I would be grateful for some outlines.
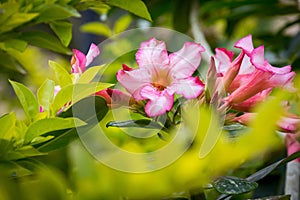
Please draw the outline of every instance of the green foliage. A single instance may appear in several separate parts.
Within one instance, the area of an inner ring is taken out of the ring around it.
[[[39,106],[37,101],[33,93],[25,86],[23,84],[12,81],[10,81],[19,100],[23,108],[25,113],[30,120],[33,121],[35,117],[39,112]]]
[[[72,84],[72,79],[71,77],[65,68],[64,68],[59,64],[55,62],[50,60],[49,63],[49,65],[54,73],[56,79],[56,83],[62,87]]]
[[[105,0],[105,2],[112,6],[115,6],[121,8],[125,10],[127,10],[132,13],[136,15],[144,18],[150,21],[151,21],[151,17],[147,9],[147,8],[143,2],[144,1],[138,0]]]
[[[80,28],[82,32],[95,34],[98,35],[102,35],[106,37],[109,37],[113,35],[113,34],[117,34],[122,32],[126,30],[130,25],[132,21],[132,17],[129,15],[123,15],[117,20],[116,21],[112,29],[107,24],[99,22],[90,22],[83,25]]]
[[[49,112],[50,110],[50,105],[52,104],[54,97],[54,88],[55,86],[54,81],[47,79],[40,87],[37,92],[37,96],[39,104],[46,112]]]
[[[231,194],[231,195],[235,194],[240,194],[252,191],[258,187],[258,185],[256,182],[252,182],[247,180],[235,177],[232,177],[226,176],[218,179],[213,183],[213,187],[219,192],[223,194]]]
[[[26,144],[33,140],[35,138],[46,133],[53,131],[71,128],[75,127],[79,127],[85,125],[86,125],[86,123],[76,118],[62,118],[57,117],[53,118],[43,119],[33,122],[28,128],[25,135],[24,143]]]
[[[21,52],[25,50],[27,44],[29,44],[50,50],[58,53],[70,55],[72,52],[67,48],[72,38],[72,24],[68,21],[72,17],[81,17],[79,11],[89,9],[95,10],[99,13],[106,13],[113,6],[118,7],[151,21],[151,18],[146,6],[141,0],[129,1],[109,0],[101,1],[89,0],[67,1],[51,1],[45,0],[30,2],[32,1],[26,1],[17,0],[13,1],[5,1],[0,3],[0,57],[3,62],[0,65],[5,67],[9,70],[14,70],[20,72],[22,72],[18,66],[16,58],[8,52],[8,48],[13,48]],[[40,23],[52,28],[53,34],[39,28]],[[119,27],[116,31],[121,31],[120,24]],[[126,22],[124,19],[121,23]]]

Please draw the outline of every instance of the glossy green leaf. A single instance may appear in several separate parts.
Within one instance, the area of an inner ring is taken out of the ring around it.
[[[50,23],[51,30],[52,29],[53,30],[60,40],[64,46],[68,46],[72,38],[72,23],[71,23],[67,21],[54,21]]]
[[[132,17],[129,15],[125,15],[121,17],[115,22],[113,30],[115,34],[120,33],[124,31],[128,28],[132,21]]]
[[[54,73],[54,74],[56,78],[57,83],[62,87],[72,84],[72,80],[70,75],[66,70],[66,69],[56,62],[51,60],[49,60],[49,65]]]
[[[110,28],[105,24],[98,22],[89,22],[91,23],[87,23],[81,26],[80,29],[82,32],[95,34],[99,35],[103,35],[107,37],[110,37],[112,34]]]
[[[70,17],[79,17],[81,16],[76,9],[73,8],[65,5],[53,4],[46,4],[43,6],[38,10],[40,13],[39,17],[37,19],[38,22],[50,21],[66,19]]]
[[[87,123],[87,125],[82,127],[71,128],[71,129],[48,132],[42,136],[54,136],[54,138],[42,144],[37,145],[38,149],[43,152],[46,152],[62,148],[69,144],[72,141],[78,138],[78,133],[85,133],[96,125],[98,125],[98,122],[102,120],[108,112],[108,108],[106,102],[103,98],[96,96],[92,96],[83,99],[75,104],[66,111],[61,113],[59,116],[62,117],[75,117]]]
[[[15,160],[27,158],[32,157],[46,155],[45,153],[42,153],[38,151],[38,150],[31,146],[25,146],[23,147],[18,149],[14,151],[9,152],[6,156],[7,159],[10,160]]]
[[[21,52],[22,52],[26,49],[27,45],[27,42],[24,41],[19,39],[7,39],[9,40],[5,40],[3,43],[3,47],[0,47],[4,50],[8,50],[6,49],[12,48],[17,50]]]
[[[1,15],[0,20],[0,25],[2,26],[3,23],[8,19],[9,19],[9,17],[15,13],[17,13],[19,9],[20,5],[19,3],[11,1],[7,2],[0,4],[0,11],[1,9],[0,17]]]
[[[262,179],[272,172],[274,170],[279,167],[284,165],[293,160],[300,157],[300,151],[298,151],[289,156],[274,163],[256,172],[245,179],[246,180],[251,182],[258,181]],[[218,197],[218,200],[224,199],[231,195],[227,195],[223,194]]]
[[[19,73],[24,74],[24,71],[16,61],[13,57],[10,56],[7,52],[1,51],[0,52],[0,61],[1,59],[0,66],[0,70],[4,70],[4,69]]]
[[[42,119],[35,122],[30,125],[27,130],[25,136],[25,141],[23,142],[27,143],[34,139],[34,138],[44,134],[48,132],[76,127],[82,126],[86,125],[86,123],[76,118],[63,118],[55,117],[57,118],[52,118]]]
[[[100,70],[104,68],[104,65],[100,65],[102,66],[94,66],[87,69],[79,78],[77,82],[78,83],[90,83],[95,77]]]
[[[138,16],[146,19],[150,21],[152,21],[151,17],[146,6],[143,1],[139,0],[105,0],[104,2],[112,6],[115,6],[121,8],[130,12]]]
[[[99,83],[81,84],[79,84],[69,85],[61,89],[58,93],[55,98],[52,106],[54,111],[58,111],[61,108],[67,103],[70,102],[75,103],[84,98],[97,92],[98,91],[105,89],[111,86],[113,84],[97,82]]]
[[[137,127],[142,128],[155,129],[159,129],[159,130],[163,128],[163,126],[162,126],[156,122],[150,119],[138,119],[140,120],[136,120],[120,121],[112,121],[107,123],[106,126],[107,127]]]
[[[246,179],[250,181],[257,181],[263,178],[270,173],[275,169],[280,166],[284,165],[289,162],[295,159],[300,157],[300,151],[297,152],[289,156],[274,163],[260,170],[248,177]]]
[[[1,24],[0,29],[0,33],[4,33],[5,32],[10,31],[15,28],[25,23],[30,21],[35,18],[40,14],[37,13],[15,13],[11,16],[5,21]]]
[[[218,179],[213,183],[213,187],[219,192],[225,194],[240,194],[252,191],[258,187],[258,184],[255,182],[249,181],[245,179],[235,177],[231,177],[227,176],[226,177],[222,177]]]
[[[52,35],[48,33],[40,31],[29,31],[27,32],[23,32],[21,36],[19,37],[23,40],[28,41],[29,44],[43,48],[51,50],[55,52],[71,55],[72,53],[72,51],[70,50],[61,43],[59,39]]]
[[[16,118],[15,113],[9,113],[0,117],[0,128],[1,126],[0,133],[0,138],[3,139],[10,139],[13,134],[11,133],[15,130],[12,130],[15,128]]]
[[[48,79],[44,81],[44,82],[40,87],[37,92],[37,94],[39,105],[43,107],[43,110],[48,111],[49,111],[50,107],[51,103],[52,104],[54,97],[54,88],[55,86],[54,81]]]
[[[33,119],[39,111],[39,106],[37,101],[34,95],[31,90],[30,90],[25,86],[23,84],[12,81],[10,81],[11,84],[22,106],[26,114],[29,119],[33,120]]]

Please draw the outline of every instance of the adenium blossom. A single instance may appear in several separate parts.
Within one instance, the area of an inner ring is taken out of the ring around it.
[[[300,144],[299,140],[300,136],[299,133],[295,134],[288,133],[286,136],[286,140],[287,154],[288,156],[300,151]],[[300,163],[300,158],[296,158],[298,159],[295,159],[295,163],[296,162]]]
[[[95,93],[96,96],[100,96],[105,99],[106,102],[109,107],[114,108],[120,107],[123,106],[129,106],[135,103],[134,99],[127,93],[120,91],[122,90],[108,88],[104,90],[102,90],[100,91]]]
[[[239,108],[243,108],[242,111],[247,111],[258,102],[266,98],[274,87],[281,87],[292,88],[292,80],[296,73],[291,71],[291,66],[287,66],[279,68],[271,66],[268,61],[264,57],[264,46],[254,48],[252,42],[252,36],[250,35],[239,40],[234,46],[242,50],[238,57],[233,61],[232,61],[234,53],[223,48],[217,48],[215,58],[218,63],[217,72],[223,83],[224,90],[230,94],[224,100],[225,102],[233,107]]]
[[[96,45],[92,43],[90,46],[88,53],[86,55],[80,51],[76,49],[73,49],[73,55],[70,62],[72,69],[72,74],[81,74],[85,71],[87,66],[92,62],[95,57],[96,57],[100,54],[100,50],[99,49]]]
[[[204,85],[198,77],[192,77],[192,75],[200,64],[201,58],[201,53],[206,50],[199,44],[191,42],[186,42],[180,50],[169,55],[168,55],[165,43],[154,38],[142,43],[141,44],[136,54],[136,60],[139,68],[133,69],[123,64],[123,69],[117,72],[117,79],[126,90],[133,96],[135,100],[148,100],[148,101],[145,107],[145,111],[148,116],[158,116],[163,114],[168,111],[170,111],[173,105],[175,93],[182,95],[184,98],[189,99],[198,97],[204,91]]]
[[[298,116],[291,114],[285,114],[285,115],[281,117],[277,124],[279,130],[288,133],[295,133],[299,131],[300,129],[300,119]],[[236,117],[232,120],[238,122],[245,125],[248,125],[250,121],[251,121],[255,118],[257,114],[255,113],[244,113],[243,115]]]

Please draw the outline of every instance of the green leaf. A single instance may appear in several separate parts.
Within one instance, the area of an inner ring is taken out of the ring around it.
[[[61,44],[61,42],[54,36],[45,32],[39,31],[29,31],[27,32],[23,32],[20,37],[23,40],[28,41],[29,44],[43,48],[51,50],[55,52],[71,55],[73,53],[68,48]]]
[[[115,22],[113,30],[115,31],[113,31],[115,34],[120,33],[126,30],[129,26],[132,21],[132,17],[129,15],[125,15],[121,17]]]
[[[40,87],[37,92],[38,101],[40,105],[41,106],[42,106],[45,111],[49,111],[50,105],[52,104],[54,97],[54,88],[55,86],[54,81],[48,79],[44,81],[44,82]]]
[[[245,179],[235,177],[225,176],[227,177],[222,177],[218,179],[213,183],[213,187],[219,192],[225,194],[240,194],[249,192],[257,188],[258,186],[259,185],[255,182],[249,181]]]
[[[71,23],[67,21],[54,21],[50,23],[51,30],[52,29],[53,30],[60,40],[64,46],[68,46],[72,38],[72,23]]]
[[[32,157],[46,155],[45,153],[42,153],[38,151],[38,150],[31,146],[25,146],[21,148],[16,150],[17,151],[12,151],[7,154],[6,157],[9,160],[15,160],[27,158]]]
[[[143,1],[139,0],[104,0],[104,2],[112,6],[115,6],[121,8],[130,12],[140,17],[147,19],[147,20],[152,21],[151,17],[146,6]]]
[[[163,129],[163,126],[162,126],[156,122],[150,119],[138,119],[140,120],[136,120],[120,121],[121,122],[115,121],[107,122],[106,127],[136,127],[140,128],[155,129],[159,129],[159,130]]]
[[[9,17],[15,13],[17,13],[19,9],[20,5],[21,4],[11,1],[3,3],[0,4],[0,9],[2,12],[0,14],[1,18],[0,16],[0,24],[2,27],[2,25]]]
[[[48,132],[76,127],[82,126],[86,125],[86,123],[76,118],[63,118],[55,117],[57,118],[53,118],[43,119],[39,120],[31,124],[28,128],[25,135],[25,139],[24,143],[28,143],[34,139],[34,138],[44,134]]]
[[[56,78],[57,83],[62,87],[64,87],[68,85],[72,84],[72,80],[70,74],[68,73],[66,69],[59,64],[54,61],[50,60],[49,61],[49,65],[54,73]]]
[[[81,16],[76,9],[73,8],[65,5],[51,4],[46,4],[43,6],[38,10],[40,13],[39,17],[37,19],[38,22],[51,21],[66,19],[70,17],[79,17]]]
[[[260,170],[246,178],[245,180],[252,182],[261,180],[262,179],[269,174],[274,170],[279,167],[284,165],[289,162],[295,159],[300,157],[300,151],[298,151],[289,156],[274,163]],[[229,196],[224,194],[218,197],[218,200],[221,199],[223,199]]]
[[[3,139],[7,139],[9,140],[12,136],[13,129],[15,128],[16,118],[15,113],[9,113],[0,117],[0,128],[1,126],[0,133],[0,138]]]
[[[91,23],[87,23],[81,26],[80,29],[82,32],[95,34],[98,35],[103,35],[107,37],[110,37],[112,35],[111,30],[107,25],[99,22],[89,22]]]
[[[35,18],[40,14],[36,13],[14,13],[13,15],[9,17],[6,21],[1,24],[0,29],[0,33],[4,33],[5,32],[10,31],[15,28],[25,23],[30,21]]]
[[[106,102],[103,98],[96,96],[92,96],[83,99],[75,104],[66,111],[61,113],[59,116],[62,117],[75,117],[87,123],[86,126],[64,130],[49,132],[42,136],[54,136],[53,140],[48,141],[45,143],[37,146],[38,150],[42,152],[46,152],[62,148],[69,144],[72,141],[78,137],[78,133],[84,134],[85,133],[96,125],[97,126],[99,121],[100,121],[104,118],[108,111],[108,108]]]
[[[250,181],[257,181],[263,178],[270,173],[276,168],[286,164],[287,163],[295,159],[300,157],[300,151],[297,152],[289,156],[274,163],[260,170],[248,177],[246,179]]]
[[[27,87],[20,83],[15,82],[10,80],[9,82],[10,82],[21,104],[26,114],[29,119],[33,120],[37,113],[38,114],[39,112],[39,106],[37,101],[34,95],[31,90],[30,91]]]
[[[61,89],[56,96],[52,105],[54,112],[59,110],[61,108],[67,103],[71,101],[73,104],[84,98],[97,92],[98,91],[105,89],[111,86],[112,86],[112,84],[106,83],[96,82],[98,83],[80,84],[69,85]]]
[[[3,47],[0,47],[4,50],[8,50],[6,49],[12,48],[17,50],[21,52],[23,52],[27,47],[27,42],[24,41],[19,39],[7,39],[9,40],[5,40],[3,43]]]
[[[95,77],[100,70],[103,69],[104,65],[100,65],[102,66],[94,66],[87,69],[79,78],[77,82],[78,83],[90,83]]]

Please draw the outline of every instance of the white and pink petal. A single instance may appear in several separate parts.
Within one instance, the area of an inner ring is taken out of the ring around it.
[[[186,42],[180,50],[169,55],[170,61],[169,68],[170,66],[170,74],[171,72],[173,78],[178,79],[187,78],[191,76],[195,71],[198,67],[201,61],[201,53],[205,51],[204,47],[203,47],[199,44],[191,42]]]
[[[145,110],[146,114],[150,117],[158,116],[162,115],[168,111],[170,111],[173,105],[174,100],[174,96],[165,91],[159,91],[155,88],[151,86],[145,86],[141,91],[141,96],[149,100],[145,106]]]
[[[90,46],[89,50],[86,56],[86,65],[87,67],[90,63],[91,64],[95,57],[97,57],[100,53],[100,51],[98,47],[93,42]]]
[[[140,89],[147,85],[151,85],[151,74],[149,74],[149,71],[145,69],[137,69],[129,71],[124,69],[123,70],[119,70],[117,73],[117,79],[124,88],[137,100],[144,100],[144,99],[140,94]]]
[[[205,87],[203,82],[197,77],[189,77],[189,78],[177,80],[172,83],[166,90],[170,93],[176,93],[181,95],[187,99],[197,98],[204,90]]]
[[[160,66],[164,66],[168,64],[169,63],[169,59],[168,54],[165,43],[162,41],[156,40],[154,37],[149,40],[141,43],[141,44],[135,56],[136,56],[136,60],[138,64],[139,68],[142,68],[151,70],[156,67]]]

